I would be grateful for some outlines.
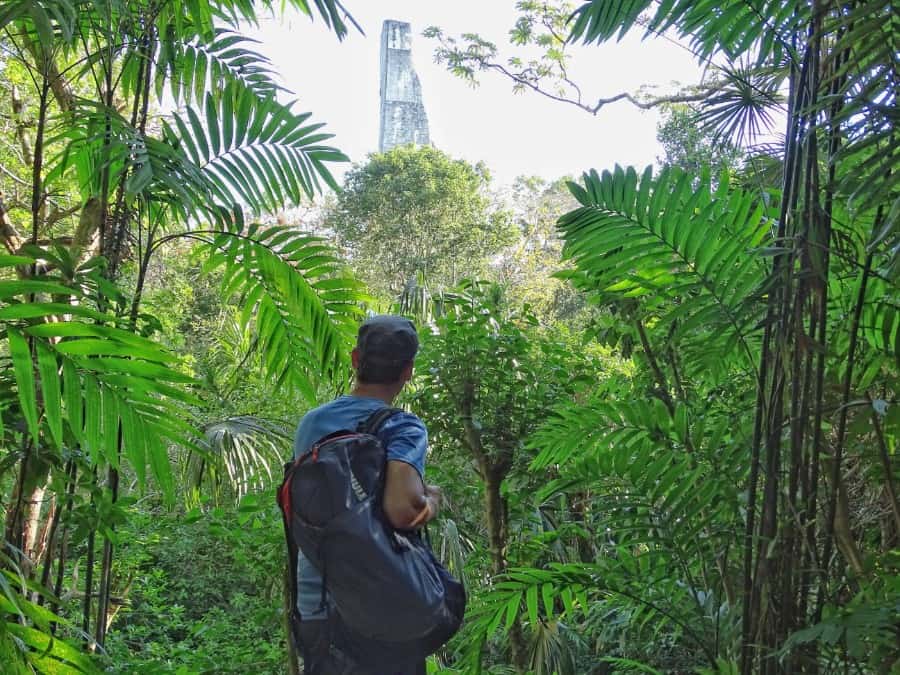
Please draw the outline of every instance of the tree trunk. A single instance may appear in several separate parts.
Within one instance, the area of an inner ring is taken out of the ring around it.
[[[580,492],[569,497],[568,502],[568,510],[572,515],[572,519],[581,527],[590,532],[588,525],[588,505],[590,502],[590,497],[588,493]],[[592,563],[595,559],[595,553],[592,541],[592,537],[579,534],[575,536],[579,559],[583,563]]]
[[[485,485],[485,510],[487,521],[488,541],[491,560],[491,572],[496,575],[505,572],[507,567],[506,554],[506,546],[507,530],[505,501],[500,493],[501,481],[490,476],[490,472],[486,472]]]
[[[497,476],[492,467],[484,466],[483,471],[485,478],[485,508],[492,573],[496,576],[504,573],[507,568],[506,551],[508,535],[508,518],[506,501],[501,494],[502,478]],[[520,674],[528,671],[528,652],[521,625],[517,617],[510,628],[509,635],[512,664]]]
[[[291,573],[286,564],[283,575],[283,610],[284,626],[287,639],[287,643],[288,675],[300,675],[299,656],[294,640],[292,628],[292,618],[293,607],[291,607],[291,593],[290,589],[291,579]]]
[[[33,449],[22,459],[19,475],[10,501],[14,506],[8,509],[5,524],[5,539],[22,552],[18,562],[23,573],[29,578],[33,568],[39,561],[35,559],[35,547],[38,542],[38,536],[41,531],[41,514],[48,483],[49,466],[39,459]]]

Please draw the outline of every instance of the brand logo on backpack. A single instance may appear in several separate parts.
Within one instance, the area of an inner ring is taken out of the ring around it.
[[[351,473],[350,480],[351,478],[351,485],[354,493],[359,501],[363,501],[368,498],[367,494],[360,484],[355,475]]]

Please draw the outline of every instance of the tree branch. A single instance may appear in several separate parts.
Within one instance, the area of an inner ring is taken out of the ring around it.
[[[54,204],[50,213],[45,220],[45,226],[49,227],[61,220],[75,214],[81,209],[80,204],[66,209],[61,209],[56,205]]]
[[[474,384],[471,382],[467,382],[464,386],[464,392],[459,402],[461,415],[460,416],[463,423],[466,444],[479,463],[487,469],[489,469],[489,463],[481,441],[481,437],[480,433],[473,423],[473,412],[472,408],[474,397]]]
[[[0,172],[4,173],[5,175],[16,183],[20,185],[26,186],[30,186],[29,182],[21,178],[7,168],[2,164],[0,164]]]
[[[31,142],[26,129],[27,126],[24,121],[24,101],[21,99],[18,87],[13,85],[10,92],[11,98],[11,105],[13,113],[16,132],[22,154],[23,163],[28,166],[32,165],[34,160]]]
[[[3,193],[0,191],[0,237],[7,250],[12,254],[16,254],[24,243],[24,240],[9,218],[6,206],[3,200]]]
[[[554,93],[543,87],[535,81],[513,72],[500,63],[489,62],[485,60],[478,60],[481,68],[487,70],[494,70],[511,79],[518,84],[527,88],[547,98],[574,106],[587,112],[592,115],[597,115],[603,107],[624,100],[643,110],[649,110],[662,105],[677,103],[687,103],[703,101],[710,95],[723,89],[726,83],[720,82],[704,86],[698,92],[687,94],[676,94],[640,100],[628,92],[623,92],[607,98],[598,98],[593,105],[582,102],[580,89],[567,78],[563,78],[565,82],[575,89],[578,95],[574,98]]]
[[[79,218],[79,223],[74,234],[70,250],[72,258],[80,262],[90,258],[99,251],[100,239],[98,235],[101,223],[102,211],[98,198],[92,197],[85,204]]]

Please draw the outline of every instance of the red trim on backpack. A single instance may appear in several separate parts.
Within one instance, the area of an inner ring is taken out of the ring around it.
[[[314,462],[318,460],[319,447],[325,443],[317,443],[312,446],[310,451],[302,455],[295,460],[284,481],[278,492],[277,500],[282,509],[285,518],[289,526],[292,511],[292,505],[290,487],[294,469],[311,457]],[[327,439],[326,443],[337,440],[358,436],[358,433],[349,433],[338,436],[334,436]]]
[[[292,476],[292,471],[284,482],[278,494],[278,501],[283,513],[287,525],[289,525],[292,512],[292,508],[290,492],[290,484]]]

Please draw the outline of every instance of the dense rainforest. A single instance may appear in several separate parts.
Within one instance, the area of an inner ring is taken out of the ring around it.
[[[430,531],[436,554],[467,584],[470,600],[464,629],[429,663],[429,673],[636,673],[892,673],[900,669],[900,472],[896,455],[900,436],[900,182],[898,6],[889,0],[662,0],[520,1],[508,44],[431,27],[426,32],[438,63],[466,81],[505,78],[514,90],[594,114],[611,104],[661,111],[657,167],[587,166],[555,182],[526,176],[501,187],[488,169],[432,147],[400,147],[372,156],[335,178],[345,158],[318,117],[298,109],[244,28],[273,13],[301,12],[339,41],[358,30],[350,1],[312,0],[3,0],[0,9],[0,507],[5,522],[0,564],[0,671],[4,673],[297,673],[285,626],[284,541],[274,495],[300,414],[348,388],[355,329],[368,312],[396,311],[415,319],[424,343],[403,402],[429,427],[428,480],[444,487],[447,504]],[[662,97],[643,91],[590,100],[591,83],[572,80],[573,49],[615,41],[630,32],[679,42],[705,67],[702,83]],[[306,68],[328,68],[300,47]]]

